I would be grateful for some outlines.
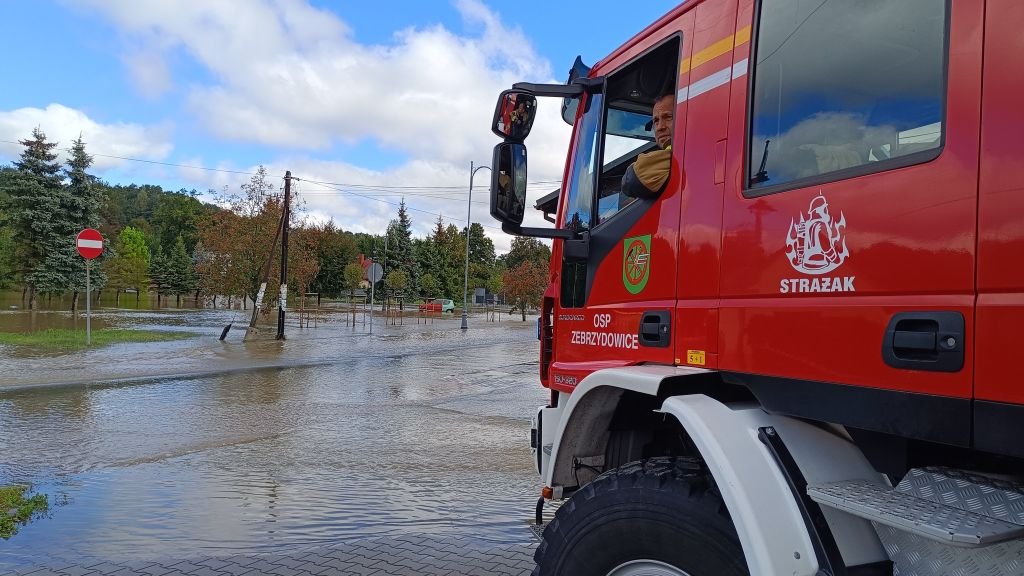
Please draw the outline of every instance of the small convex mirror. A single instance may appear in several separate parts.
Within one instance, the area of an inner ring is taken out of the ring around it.
[[[496,145],[493,153],[490,212],[492,216],[500,221],[518,225],[522,223],[524,217],[526,202],[527,172],[527,154],[525,145],[514,142],[504,142]]]
[[[537,101],[535,96],[527,92],[516,90],[505,90],[499,97],[492,124],[492,131],[499,136],[514,142],[522,142],[528,136],[535,118]]]

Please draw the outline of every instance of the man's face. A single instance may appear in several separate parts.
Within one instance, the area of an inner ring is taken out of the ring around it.
[[[653,109],[653,125],[656,141],[660,147],[664,149],[671,144],[672,135],[674,104],[675,104],[673,96],[669,95],[661,98],[656,101]]]

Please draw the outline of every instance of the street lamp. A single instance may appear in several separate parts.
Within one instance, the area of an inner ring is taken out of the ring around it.
[[[473,181],[475,173],[481,169],[485,169],[492,170],[487,166],[480,166],[475,168],[471,160],[471,171],[469,191],[469,197],[467,203],[467,226],[466,241],[465,264],[463,303],[461,329],[464,330],[468,329],[468,317],[467,313],[468,307],[468,273],[470,240],[471,218],[471,210]]]

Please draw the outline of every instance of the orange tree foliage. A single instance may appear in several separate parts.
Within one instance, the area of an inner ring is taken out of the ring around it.
[[[524,261],[512,270],[506,270],[501,277],[507,302],[511,301],[521,312],[522,320],[526,320],[526,307],[531,306],[539,306],[544,292],[548,284],[548,265],[535,261]]]
[[[289,242],[289,264],[288,268],[289,282],[300,294],[306,294],[320,271],[320,263],[317,255],[319,247],[323,239],[323,231],[315,227],[304,226],[291,231]]]
[[[242,296],[254,301],[262,279],[262,269],[270,253],[271,246],[280,218],[280,206],[276,200],[268,200],[260,212],[249,215],[240,214],[232,210],[224,210],[213,215],[209,222],[200,232],[200,240],[202,251],[197,260],[202,290],[207,294],[237,296]],[[273,257],[270,273],[271,285],[276,286],[276,282],[279,258]]]
[[[202,227],[196,257],[201,289],[209,295],[241,296],[254,302],[264,277],[264,267],[269,256],[271,264],[267,277],[268,284],[263,303],[273,302],[279,290],[281,238],[272,246],[280,221],[282,209],[280,186],[261,166],[248,183],[241,185],[241,194],[226,195],[219,200],[229,208],[214,214]],[[321,234],[317,229],[303,226],[295,215],[297,211],[293,206],[290,221],[289,256],[289,284],[293,285],[292,294],[305,292],[316,277],[319,267],[316,257]]]

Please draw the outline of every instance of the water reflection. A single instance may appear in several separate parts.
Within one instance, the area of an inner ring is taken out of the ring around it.
[[[141,384],[39,389],[0,393],[0,481],[32,482],[38,490],[68,501],[49,518],[32,523],[9,542],[0,542],[4,562],[27,564],[45,557],[103,556],[126,558],[178,556],[221,551],[268,550],[287,545],[330,542],[345,538],[420,532],[459,532],[506,542],[528,539],[525,527],[537,489],[526,443],[527,417],[545,393],[536,383],[535,341],[528,327],[479,329],[471,339],[455,330],[429,335],[414,332],[386,339],[360,339],[341,343],[331,340],[320,353],[324,365],[231,374],[210,378],[172,378]],[[277,354],[294,354],[299,341],[276,346]],[[480,376],[481,369],[504,366],[497,375]]]

